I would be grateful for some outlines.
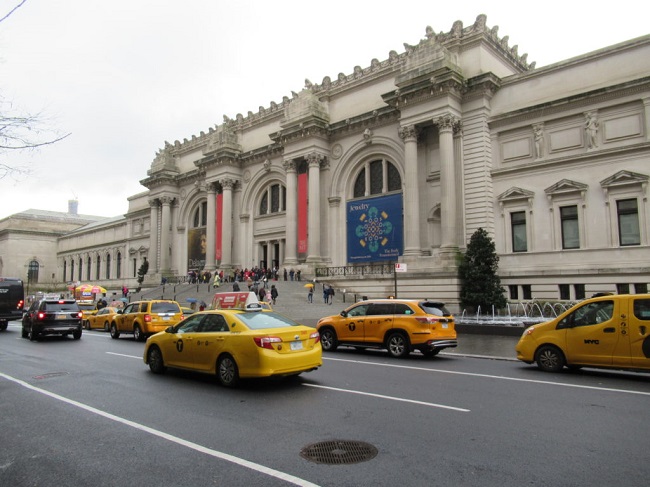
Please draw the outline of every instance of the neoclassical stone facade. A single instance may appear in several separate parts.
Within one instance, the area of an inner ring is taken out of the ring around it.
[[[648,180],[650,176],[650,35],[538,69],[480,16],[468,27],[458,20],[446,34],[427,28],[423,40],[397,52],[316,84],[306,79],[304,89],[247,115],[239,114],[189,139],[163,144],[141,183],[147,190],[129,199],[129,211],[122,219],[107,223],[111,237],[98,241],[96,229],[80,229],[58,241],[59,278],[68,280],[71,264],[106,257],[105,243],[109,241],[113,265],[118,251],[123,259],[122,277],[110,276],[132,284],[138,266],[146,257],[150,264],[150,280],[186,274],[192,267],[214,271],[277,265],[313,275],[317,268],[346,266],[354,262],[351,249],[355,242],[376,250],[378,241],[352,235],[349,217],[353,204],[398,195],[403,214],[392,218],[389,228],[400,230],[399,261],[409,266],[402,278],[406,294],[440,297],[450,303],[457,302],[456,260],[477,228],[485,228],[494,239],[499,256],[502,281],[510,299],[576,299],[601,291],[643,292],[650,281],[650,212],[648,208]],[[345,284],[368,294],[385,295],[392,289],[391,278],[359,279]],[[386,217],[373,231],[384,232]]]

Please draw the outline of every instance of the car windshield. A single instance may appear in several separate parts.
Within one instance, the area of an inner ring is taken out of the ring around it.
[[[43,311],[78,311],[79,309],[77,303],[60,303],[43,303],[42,308]]]
[[[96,308],[95,304],[78,304],[80,310],[93,310]]]
[[[254,330],[285,327],[301,326],[301,325],[279,314],[271,312],[246,312],[237,314],[237,316],[245,325]]]
[[[444,303],[430,302],[426,301],[419,303],[420,307],[428,314],[439,316],[448,316],[452,314],[445,308]]]
[[[180,309],[178,305],[174,303],[166,303],[152,303],[151,312],[154,313],[181,313]]]

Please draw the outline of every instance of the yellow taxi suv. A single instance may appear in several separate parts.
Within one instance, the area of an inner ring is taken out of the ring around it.
[[[147,337],[156,333],[164,330],[171,325],[178,324],[184,317],[178,302],[170,300],[152,300],[148,301],[138,301],[127,304],[123,309],[118,311],[111,323],[109,331],[112,339],[118,339],[122,333],[129,334],[133,334],[135,341],[145,341]]]
[[[148,338],[145,345],[143,359],[153,373],[161,374],[169,367],[216,375],[222,386],[233,387],[242,379],[249,378],[296,376],[302,373],[315,370],[322,365],[322,351],[318,333],[314,328],[301,325],[278,313],[263,310],[258,303],[241,303],[236,307],[222,308],[194,313],[178,324]]]
[[[386,349],[391,357],[406,357],[411,351],[418,350],[427,357],[436,356],[442,349],[457,347],[457,336],[454,319],[443,303],[430,300],[404,299],[376,299],[359,302],[344,310],[338,315],[330,316],[320,319],[316,327],[321,336],[321,344],[324,351],[335,351],[339,345],[346,345],[358,348],[375,348]]]
[[[541,370],[552,372],[561,371],[565,366],[571,369],[577,369],[583,366],[638,370],[650,370],[650,293],[636,295],[610,295],[595,297],[582,301],[551,321],[531,326],[527,328],[516,346],[517,359],[529,364],[536,363]]]

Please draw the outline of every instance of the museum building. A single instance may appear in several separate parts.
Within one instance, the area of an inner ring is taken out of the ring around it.
[[[42,254],[51,250],[21,248],[13,270],[5,252],[13,231],[6,219],[0,222],[0,268],[4,275],[21,275],[36,262],[48,268],[39,274],[56,282],[91,281],[111,286],[135,286],[136,271],[145,259],[149,261],[148,283],[186,275],[190,270],[231,271],[259,266],[293,269],[373,297],[390,295],[393,288],[393,272],[372,273],[372,269],[403,264],[402,295],[438,297],[449,303],[458,303],[457,261],[474,231],[483,227],[494,240],[499,258],[499,272],[508,300],[581,299],[597,292],[646,292],[650,277],[650,212],[648,206],[648,183],[650,176],[650,34],[541,68],[536,67],[479,15],[471,26],[457,20],[448,32],[435,33],[429,26],[419,42],[319,82],[306,81],[303,89],[246,115],[224,116],[222,123],[181,141],[163,143],[141,183],[147,190],[129,198],[129,213],[113,219],[98,219],[56,237],[56,257]]]

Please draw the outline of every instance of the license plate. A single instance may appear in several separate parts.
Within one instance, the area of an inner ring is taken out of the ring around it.
[[[60,320],[64,320],[68,317],[64,314],[58,314],[56,317],[56,319]]]
[[[446,323],[442,324],[442,328],[445,329],[449,328],[448,327],[448,325],[449,324]]]
[[[170,317],[168,316],[164,316],[162,317],[163,321],[169,321],[170,319]]]
[[[303,345],[302,341],[292,341],[290,345],[291,350],[299,350],[303,349]]]

